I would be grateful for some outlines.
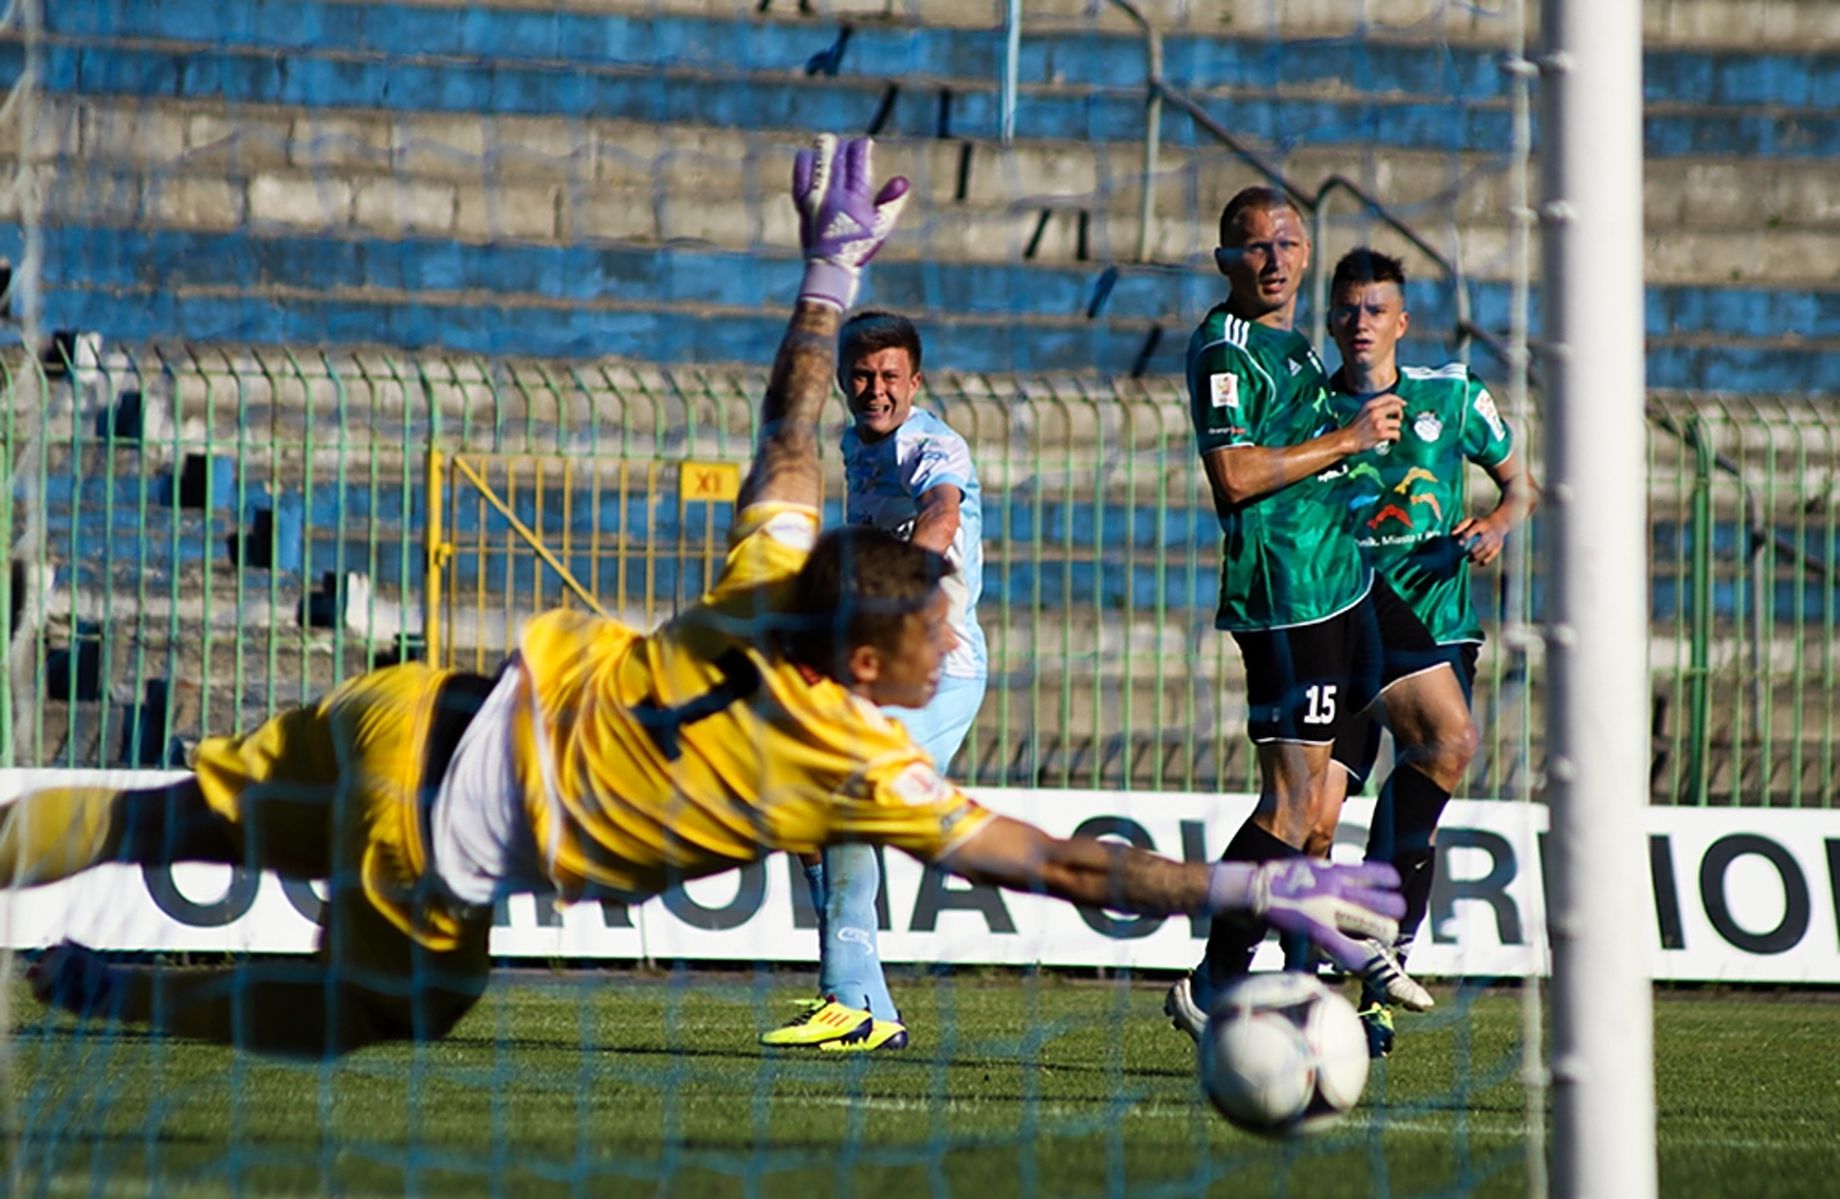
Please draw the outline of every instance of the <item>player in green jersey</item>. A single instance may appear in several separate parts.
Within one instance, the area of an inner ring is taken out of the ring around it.
[[[1380,788],[1366,857],[1393,862],[1401,874],[1408,907],[1394,950],[1403,962],[1426,911],[1435,874],[1435,825],[1475,752],[1478,737],[1469,706],[1482,630],[1469,595],[1470,565],[1495,561],[1511,528],[1525,518],[1537,501],[1536,483],[1513,448],[1511,434],[1486,386],[1462,363],[1433,369],[1397,365],[1397,343],[1409,327],[1401,262],[1363,247],[1339,260],[1330,289],[1329,328],[1344,360],[1331,381],[1332,404],[1346,417],[1359,412],[1377,396],[1395,396],[1405,404],[1401,439],[1351,461],[1348,475],[1358,540],[1378,573],[1414,611],[1437,643],[1431,654],[1389,644],[1383,647],[1397,681],[1383,692],[1384,714],[1395,740],[1395,767]],[[1365,780],[1378,750],[1378,726],[1371,722],[1338,745],[1335,757],[1355,780]],[[1386,1055],[1395,1033],[1387,997],[1368,987],[1360,1006],[1374,1056]],[[1495,506],[1482,516],[1468,516],[1465,491],[1468,462],[1483,468],[1499,489]],[[1324,854],[1335,830],[1332,818],[1314,829],[1309,849]]]
[[[1403,405],[1396,397],[1380,397],[1342,423],[1328,402],[1326,373],[1310,342],[1292,329],[1297,297],[1311,254],[1302,216],[1283,191],[1257,186],[1237,193],[1222,210],[1217,265],[1230,284],[1229,299],[1209,312],[1191,339],[1187,359],[1191,414],[1222,530],[1222,570],[1217,626],[1233,635],[1245,659],[1249,721],[1262,783],[1258,807],[1229,843],[1223,860],[1264,861],[1300,856],[1312,829],[1339,809],[1343,787],[1330,784],[1332,749],[1340,734],[1379,690],[1379,638],[1371,572],[1347,522],[1346,459],[1399,440]],[[1164,1008],[1178,1028],[1199,1037],[1215,987],[1245,970],[1266,929],[1256,920],[1229,918],[1214,921],[1202,965],[1171,988]],[[1377,982],[1397,981],[1430,1000],[1396,968],[1384,946],[1376,946]]]

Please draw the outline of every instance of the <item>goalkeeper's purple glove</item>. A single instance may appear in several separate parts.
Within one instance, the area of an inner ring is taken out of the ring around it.
[[[896,175],[873,194],[872,139],[865,137],[840,140],[826,133],[817,137],[812,148],[800,151],[795,161],[792,195],[800,216],[800,239],[807,265],[798,297],[847,310],[856,298],[861,268],[881,249],[908,197],[909,180]]]
[[[1298,857],[1260,863],[1222,862],[1214,865],[1209,891],[1210,907],[1215,911],[1248,911],[1282,932],[1305,935],[1346,971],[1358,974],[1374,954],[1362,941],[1370,938],[1389,945],[1397,934],[1397,918],[1405,912],[1405,901],[1397,891],[1401,879],[1391,864],[1336,865],[1313,859]]]

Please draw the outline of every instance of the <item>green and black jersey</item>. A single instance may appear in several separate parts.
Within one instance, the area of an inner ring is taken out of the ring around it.
[[[1354,509],[1356,536],[1373,565],[1417,614],[1439,644],[1482,641],[1483,632],[1470,597],[1468,556],[1450,532],[1465,517],[1467,462],[1493,468],[1512,455],[1512,435],[1487,388],[1463,363],[1437,368],[1402,367],[1392,391],[1405,402],[1401,440],[1351,458],[1347,480]],[[1332,402],[1339,420],[1346,423],[1371,396],[1350,394],[1339,372],[1331,384]]]
[[[1218,515],[1224,536],[1217,628],[1235,631],[1265,630],[1321,621],[1359,602],[1370,586],[1371,572],[1351,534],[1345,465],[1338,466],[1237,506],[1221,505]],[[1337,427],[1322,364],[1307,340],[1296,333],[1250,322],[1231,315],[1223,304],[1209,312],[1191,338],[1186,358],[1191,412],[1202,456],[1233,446],[1279,448],[1302,443]]]

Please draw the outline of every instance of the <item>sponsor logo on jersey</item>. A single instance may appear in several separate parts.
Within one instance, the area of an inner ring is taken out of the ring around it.
[[[1424,467],[1413,466],[1409,469],[1401,482],[1394,486],[1393,491],[1402,494],[1409,494],[1411,485],[1415,482],[1421,480],[1429,482],[1435,485],[1438,481],[1437,476]]]
[[[1441,503],[1433,490],[1413,492],[1413,484],[1423,482],[1436,486],[1439,481],[1435,474],[1424,467],[1414,466],[1390,490],[1393,495],[1406,498],[1381,502],[1366,523],[1368,530],[1377,530],[1389,522],[1395,522],[1414,532],[1411,537],[1397,537],[1387,540],[1385,544],[1399,544],[1428,536],[1444,519]],[[1421,533],[1413,514],[1421,506],[1429,507],[1435,521]],[[1362,544],[1373,545],[1379,542],[1364,539]]]
[[[1287,365],[1289,373],[1293,377],[1300,373],[1304,365],[1295,359],[1287,361]]]
[[[1239,404],[1239,377],[1231,372],[1219,372],[1211,375],[1209,381],[1211,406],[1215,408],[1237,408]]]
[[[1472,405],[1474,409],[1488,425],[1496,439],[1504,439],[1508,436],[1506,428],[1491,394],[1485,389],[1480,389]]]
[[[951,792],[950,786],[932,766],[924,762],[915,762],[900,772],[889,784],[889,791],[904,803],[914,806],[923,806],[939,802],[947,798]]]
[[[1434,442],[1441,436],[1443,429],[1443,422],[1433,411],[1420,412],[1414,419],[1412,427],[1415,434],[1423,441]]]
[[[1349,498],[1347,503],[1350,510],[1361,510],[1378,501],[1385,486],[1382,474],[1376,466],[1368,462],[1359,462],[1348,469],[1347,476],[1349,484],[1368,484],[1372,488],[1362,487],[1360,493]]]

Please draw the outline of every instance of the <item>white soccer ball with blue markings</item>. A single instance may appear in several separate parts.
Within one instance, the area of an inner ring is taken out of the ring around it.
[[[1285,1137],[1317,1132],[1340,1120],[1359,1100],[1367,1079],[1369,1062],[1365,1036],[1352,1004],[1312,976],[1288,972],[1251,975],[1228,986],[1216,997],[1206,1029],[1198,1044],[1200,1074],[1204,1089],[1217,1109],[1237,1127],[1263,1135]]]

